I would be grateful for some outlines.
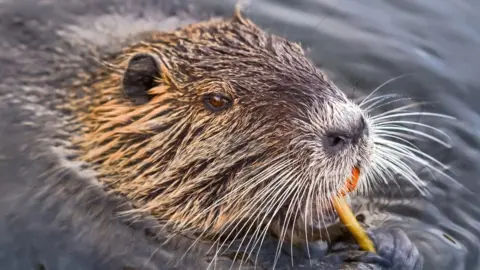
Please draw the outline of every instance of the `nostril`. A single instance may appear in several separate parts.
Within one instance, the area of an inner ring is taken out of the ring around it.
[[[368,129],[368,125],[365,118],[363,117],[357,119],[350,129],[342,130],[338,129],[335,131],[328,131],[323,139],[323,144],[325,149],[332,152],[337,152],[343,149],[349,145],[354,145],[358,143],[362,138],[367,137],[369,133]]]
[[[360,119],[359,128],[362,132],[365,128],[366,126],[365,118],[362,116]]]
[[[338,136],[330,138],[331,142],[331,146],[335,146],[343,144],[344,140],[342,137]]]
[[[326,148],[333,150],[338,150],[342,148],[347,142],[347,137],[337,134],[331,134],[326,136]]]
[[[362,116],[360,121],[359,130],[359,134],[361,134],[361,136],[365,136],[365,137],[369,135],[369,133],[368,126],[367,126],[365,118]]]

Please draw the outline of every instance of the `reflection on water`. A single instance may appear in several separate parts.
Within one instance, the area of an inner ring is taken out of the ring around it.
[[[480,118],[476,102],[480,95],[480,76],[478,76],[480,48],[480,19],[476,11],[480,9],[480,1],[461,0],[457,1],[428,0],[422,1],[409,0],[395,1],[367,0],[363,1],[335,0],[286,0],[276,1],[259,0],[251,2],[245,11],[254,21],[270,31],[301,43],[316,64],[326,69],[333,80],[349,94],[367,93],[390,78],[409,73],[413,74],[389,84],[382,89],[381,93],[395,93],[432,103],[427,109],[455,116],[459,121],[448,121],[431,118],[423,118],[417,120],[436,126],[447,132],[451,139],[451,148],[445,148],[431,142],[421,142],[416,145],[449,167],[449,173],[456,181],[438,174],[433,174],[420,166],[416,168],[421,177],[429,182],[429,194],[423,196],[397,178],[400,188],[394,183],[389,187],[381,187],[370,197],[359,201],[371,224],[403,227],[414,240],[426,258],[425,269],[480,269],[479,249],[480,243],[480,200],[476,195],[480,190],[480,166],[476,166],[480,156]],[[220,15],[230,15],[235,1],[201,0],[202,7]]]

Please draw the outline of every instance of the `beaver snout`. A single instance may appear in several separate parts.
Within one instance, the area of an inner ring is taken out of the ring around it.
[[[353,144],[357,144],[361,138],[368,136],[368,127],[366,123],[365,119],[362,115],[357,122],[350,129],[331,131],[327,132],[323,139],[323,143],[324,149],[333,153],[340,151],[346,147]]]

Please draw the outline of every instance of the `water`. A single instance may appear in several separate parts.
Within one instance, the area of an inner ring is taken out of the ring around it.
[[[426,259],[425,269],[480,269],[480,200],[477,195],[480,191],[480,167],[476,165],[480,155],[480,123],[479,108],[476,103],[480,95],[480,78],[478,74],[480,55],[480,18],[477,13],[480,8],[480,2],[471,0],[450,1],[434,0],[417,1],[413,0],[392,1],[372,0],[355,1],[351,0],[283,0],[277,1],[257,0],[250,3],[243,13],[269,31],[301,43],[315,63],[326,70],[333,80],[349,94],[368,93],[385,81],[403,74],[411,74],[383,87],[381,93],[395,93],[433,103],[428,109],[457,117],[456,122],[423,118],[418,120],[443,129],[451,138],[451,148],[445,148],[433,143],[419,143],[420,148],[449,166],[449,173],[456,181],[440,175],[432,175],[419,167],[417,171],[429,184],[430,196],[423,196],[407,185],[391,185],[386,193],[377,192],[363,200],[365,204],[362,210],[366,212],[371,223],[403,227],[420,248]],[[218,15],[227,16],[231,14],[235,1],[224,1],[202,0],[200,5]]]
[[[422,149],[449,166],[449,173],[456,181],[437,174],[432,175],[422,167],[416,168],[420,176],[429,182],[430,195],[423,196],[400,181],[400,188],[394,183],[372,194],[372,197],[363,198],[361,211],[365,212],[369,223],[385,226],[398,226],[405,229],[421,250],[426,259],[425,269],[480,269],[480,200],[476,194],[480,192],[480,167],[476,166],[480,156],[480,115],[476,105],[480,92],[475,90],[480,86],[478,72],[480,56],[480,18],[477,13],[480,8],[480,1],[468,0],[445,1],[439,0],[411,0],[393,1],[371,0],[281,0],[277,1],[255,0],[248,5],[244,13],[263,28],[271,32],[301,43],[312,60],[319,66],[325,69],[332,79],[349,95],[356,96],[370,92],[385,81],[403,74],[411,74],[383,87],[380,93],[395,93],[434,103],[428,109],[457,117],[456,122],[423,118],[418,120],[443,129],[451,138],[451,148],[444,148],[435,143],[427,142],[418,144]],[[209,0],[193,1],[205,12],[215,15],[231,16],[235,1]],[[9,74],[7,68],[2,74]]]

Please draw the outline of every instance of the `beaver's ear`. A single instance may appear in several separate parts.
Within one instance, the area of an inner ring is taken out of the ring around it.
[[[159,84],[157,80],[161,77],[161,65],[160,60],[151,54],[143,53],[139,53],[132,56],[129,61],[123,76],[122,84],[124,95],[136,105],[147,103],[152,97],[148,92]]]

